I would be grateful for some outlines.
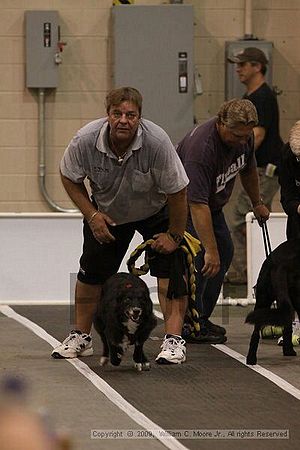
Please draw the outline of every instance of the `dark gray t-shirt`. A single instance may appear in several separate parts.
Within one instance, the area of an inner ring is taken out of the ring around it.
[[[256,166],[253,144],[253,138],[249,139],[248,143],[237,148],[229,148],[222,142],[216,128],[216,123],[217,119],[213,118],[192,130],[178,145],[177,150],[179,156],[184,166],[190,182],[188,186],[188,201],[198,203],[207,204],[213,212],[221,209],[228,201],[232,192],[236,175],[242,170]]]
[[[99,210],[107,214],[118,224],[126,223],[145,219],[158,212],[167,203],[167,195],[178,192],[188,185],[188,179],[182,164],[168,136],[164,130],[149,120],[141,119],[135,138],[127,152],[124,160],[120,163],[115,155],[108,146],[107,135],[109,129],[106,117],[91,122],[78,131],[68,146],[61,161],[60,168],[62,174],[75,183],[81,183],[85,178],[89,179],[92,194],[98,206]]]

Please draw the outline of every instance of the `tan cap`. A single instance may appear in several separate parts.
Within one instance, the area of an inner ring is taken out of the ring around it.
[[[218,113],[218,120],[222,123],[230,128],[236,127],[241,124],[247,125],[252,124],[255,126],[258,124],[258,118],[257,111],[254,105],[250,100],[244,99],[232,99],[227,101],[222,104],[220,109]]]
[[[289,141],[290,147],[292,151],[298,159],[300,156],[300,120],[296,122],[291,129],[289,135]]]

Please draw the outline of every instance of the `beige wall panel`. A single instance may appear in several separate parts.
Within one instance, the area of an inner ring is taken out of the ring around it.
[[[33,212],[50,212],[48,207],[44,202],[40,202],[22,201],[21,202],[17,201],[10,201],[12,202],[5,201],[1,201],[1,212],[8,212],[8,213],[12,212],[16,213]]]
[[[25,78],[24,65],[18,64],[14,64],[12,65],[5,65],[0,71],[0,91],[3,92],[8,91],[6,92],[19,91],[24,91],[25,82]]]
[[[81,117],[92,120],[96,118],[101,117],[106,115],[105,108],[105,100],[106,92],[82,92],[81,95],[82,112]]]
[[[32,147],[34,147],[38,145],[38,135],[37,120],[26,120],[28,121],[24,121],[25,125],[25,141],[19,140],[19,146]]]
[[[84,0],[84,6],[83,4],[83,0],[53,0],[51,1],[53,8],[54,9],[58,9],[62,10],[67,9],[72,9],[76,8],[80,9],[83,6],[88,9],[92,8],[93,9],[101,9],[110,8],[112,4],[112,0]]]
[[[71,120],[63,119],[61,120],[51,120],[47,121],[46,142],[46,147],[66,146],[79,128],[80,128],[80,124],[78,120]]]
[[[299,0],[254,0],[253,3],[253,7],[256,9],[265,9],[270,10],[277,9],[281,10],[284,9],[291,10],[295,9],[299,9]]]
[[[23,25],[24,27],[24,11],[21,9],[3,9],[1,6],[0,22],[1,36],[23,36],[24,32]]]
[[[210,37],[211,38],[197,37],[194,40],[194,51],[195,63],[207,64],[208,65],[215,64],[219,64],[224,65],[224,58],[225,44],[223,39]]]
[[[216,92],[212,93],[213,92],[207,92],[209,93],[204,92],[204,94],[196,98],[195,103],[196,117],[198,122],[202,122],[202,121],[206,120],[216,114],[220,107],[220,106],[224,101],[224,94]]]
[[[23,120],[26,119],[35,118],[37,114],[36,112],[37,108],[35,104],[32,101],[32,97],[28,90],[26,91],[13,93],[7,92],[2,92],[0,100],[0,119],[19,119]]]
[[[66,202],[73,207],[65,191],[63,186],[59,175],[47,175],[45,181],[46,189],[47,193],[52,200],[60,206],[62,202]],[[31,201],[40,203],[44,201],[42,193],[39,190],[39,181],[38,176],[27,176],[25,182],[25,196],[24,201]],[[47,206],[46,210],[51,210],[51,208]],[[48,204],[45,202],[46,206]]]
[[[27,137],[27,126],[26,122],[22,121],[17,121],[0,120],[0,146],[9,147],[21,146],[25,144]]]
[[[76,92],[80,91],[80,81],[81,77],[80,68],[80,64],[74,62],[74,64],[65,64],[66,60],[64,58],[64,64],[60,67],[59,76],[58,91],[60,92],[64,91],[65,92],[71,91]]]
[[[56,147],[51,147],[47,146],[46,151],[46,158],[47,174],[57,174],[59,171],[59,167],[61,159],[66,148],[69,142],[70,141],[67,141],[64,146]]]
[[[66,37],[67,45],[64,50],[63,55],[63,64],[106,64],[108,60],[108,49],[107,51],[108,40],[107,38],[99,37],[92,38],[90,37],[75,37],[70,38]],[[64,70],[62,65],[60,70]]]
[[[47,181],[48,193],[50,194],[51,198],[55,199],[56,202],[66,201],[68,198],[65,191],[60,178],[59,174],[53,175],[51,174],[47,176]]]
[[[0,173],[1,175],[5,174],[9,175],[10,174],[16,175],[17,174],[32,174],[37,172],[37,162],[38,158],[36,148],[24,147],[8,147],[0,146],[0,161],[2,162],[0,165]]]
[[[38,185],[38,103],[37,90],[27,91],[24,80],[25,68],[24,13],[25,9],[48,10],[59,10],[62,39],[68,43],[62,54],[62,64],[59,69],[59,87],[55,90],[47,90],[45,99],[46,127],[46,183],[52,198],[63,207],[74,208],[62,187],[58,173],[58,166],[65,148],[76,131],[90,120],[105,115],[104,101],[107,91],[111,88],[113,79],[111,21],[112,0],[4,0],[0,1],[0,23],[1,27],[0,46],[0,161],[1,185],[0,211],[50,211],[49,207],[42,197]],[[199,122],[203,122],[216,113],[224,99],[224,60],[225,42],[243,37],[245,0],[187,0],[183,3],[194,5],[195,23],[194,31],[195,35],[194,50],[195,63],[201,75],[204,94],[195,98],[195,116]],[[300,54],[298,50],[300,42],[300,0],[253,0],[252,29],[257,36],[274,42],[273,69],[273,82],[283,93],[278,97],[281,116],[281,135],[286,139],[290,128],[294,122],[300,118]],[[163,0],[135,0],[136,5],[159,5],[167,2]]]
[[[300,37],[293,37],[295,38],[278,39],[277,38],[275,42],[276,50],[275,54],[276,58],[274,63],[282,64],[294,67],[295,66],[300,66],[300,56],[299,51],[295,51],[295,49],[299,48],[300,42]],[[300,15],[299,18],[299,22],[298,24],[300,28]],[[300,7],[300,1],[299,4]]]
[[[78,93],[82,91],[107,91],[111,83],[110,81],[109,70],[106,64],[103,65],[99,64],[86,63],[88,64],[81,64],[65,65],[61,70],[59,76],[59,83],[58,92],[73,92]]]
[[[26,198],[25,190],[26,182],[26,175],[2,175],[0,178],[0,201],[24,201]]]
[[[108,74],[108,69],[106,65],[93,64],[95,65],[89,64],[91,65],[84,65],[79,67],[80,73],[81,74],[80,79],[80,87],[79,85],[81,91],[96,91],[107,92],[110,86],[110,80]]]
[[[290,120],[294,117],[300,117],[300,106],[299,102],[300,100],[300,96],[299,92],[283,92],[283,93],[280,97],[280,106],[281,118],[284,119],[290,119]]]
[[[201,76],[202,86],[204,92],[211,91],[220,91],[223,95],[224,91],[224,67],[219,65],[203,65],[199,64],[197,67],[198,71]]]
[[[3,37],[4,35],[1,30],[2,37],[1,35],[0,40],[0,64],[19,64],[24,63],[25,59],[24,52],[24,41],[23,37]],[[1,7],[0,10],[1,12]],[[1,18],[1,13],[0,16]]]
[[[243,11],[239,10],[207,10],[203,13],[199,14],[195,21],[195,32],[194,30],[195,37],[222,36],[243,36],[243,25],[244,15]]]
[[[290,10],[275,10],[271,11],[259,10],[253,10],[253,25],[254,33],[260,38],[264,38],[266,35],[271,41],[272,37],[285,36],[286,38],[291,37],[300,37],[300,30],[299,26],[300,20],[300,11],[298,10],[288,11]]]
[[[46,119],[52,119],[52,118],[65,120],[78,119],[81,117],[81,96],[80,92],[59,92],[53,91],[45,96],[45,113]]]
[[[102,36],[107,36],[108,34],[109,21],[110,13],[110,9],[87,9],[84,7],[81,9],[74,9],[76,8],[62,10],[60,14],[60,20],[64,37],[65,36],[71,35],[80,36],[93,36],[97,37]],[[85,5],[82,3],[83,7]]]
[[[299,75],[300,71],[300,66],[296,66],[294,67],[288,64],[282,65],[277,65],[274,71],[273,76],[273,84],[278,86],[279,90],[283,90],[283,88],[285,92],[292,91],[299,91],[300,85],[300,79]]]

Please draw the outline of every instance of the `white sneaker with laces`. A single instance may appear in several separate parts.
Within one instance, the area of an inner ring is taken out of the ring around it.
[[[69,336],[58,346],[54,349],[51,355],[52,357],[57,359],[66,358],[75,358],[79,356],[91,356],[93,353],[92,342],[92,338],[90,334],[83,333],[78,330],[72,330]]]
[[[166,335],[163,342],[161,346],[161,351],[158,355],[155,361],[159,364],[180,364],[186,361],[186,351],[185,340],[180,337],[182,336]]]

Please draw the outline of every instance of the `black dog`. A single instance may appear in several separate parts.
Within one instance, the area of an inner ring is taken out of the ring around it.
[[[150,364],[144,353],[143,348],[144,343],[157,323],[157,321],[153,313],[153,307],[148,288],[144,281],[134,275],[127,273],[117,273],[109,278],[103,285],[101,300],[94,319],[94,326],[96,330],[100,335],[103,343],[103,354],[100,360],[100,365],[105,365],[108,361],[109,357],[112,364],[117,366],[121,363],[122,357],[127,349],[128,345],[135,345],[133,359],[135,363],[135,368],[139,371],[150,369]]]
[[[263,326],[268,325],[283,326],[283,356],[296,356],[292,343],[292,323],[294,315],[294,310],[299,316],[300,310],[300,239],[292,239],[282,243],[273,251],[270,254],[264,262],[261,268],[256,287],[256,304],[253,312],[249,313],[246,318],[246,322],[256,325],[251,337],[249,349],[247,357],[247,364],[252,365],[257,364],[257,350],[260,337],[259,332]],[[277,308],[270,308],[274,301],[276,301]]]

